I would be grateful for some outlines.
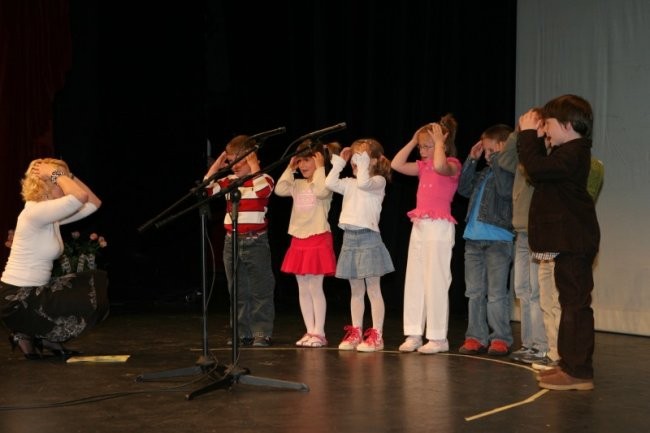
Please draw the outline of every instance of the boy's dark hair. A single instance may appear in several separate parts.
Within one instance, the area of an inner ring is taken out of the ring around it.
[[[332,155],[341,153],[341,145],[337,142],[323,143],[317,140],[306,139],[298,145],[297,150],[302,152],[298,153],[300,157],[312,157],[316,152],[320,152],[323,156],[325,160],[325,169],[326,175],[330,171],[332,166],[331,161]]]
[[[299,151],[305,150],[304,152],[300,152],[300,156],[313,156],[316,152],[320,152],[322,154],[326,161],[330,161],[333,154],[339,155],[341,149],[341,145],[337,142],[323,143],[318,140],[314,141],[310,139],[307,139],[300,143],[297,149]],[[306,151],[307,147],[310,151]]]
[[[487,138],[496,140],[500,142],[505,142],[509,136],[513,132],[513,128],[507,125],[503,124],[498,124],[490,127],[486,129],[483,133],[481,137],[483,138]]]
[[[573,130],[585,138],[591,139],[593,126],[593,112],[590,103],[580,96],[570,94],[566,94],[555,98],[547,102],[542,109],[543,119],[554,118],[561,124],[571,123]]]

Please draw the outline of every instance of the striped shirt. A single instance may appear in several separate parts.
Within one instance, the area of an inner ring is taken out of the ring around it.
[[[238,188],[241,193],[238,216],[237,220],[238,224],[238,233],[242,234],[259,232],[263,231],[267,228],[268,222],[266,215],[269,199],[274,187],[274,182],[271,176],[263,174],[247,180]],[[209,194],[213,195],[228,187],[239,178],[234,175],[220,179],[215,183],[210,183],[207,188]],[[232,220],[231,216],[232,208],[232,202],[230,194],[226,194],[227,211],[224,220],[224,226],[228,234],[232,232]]]

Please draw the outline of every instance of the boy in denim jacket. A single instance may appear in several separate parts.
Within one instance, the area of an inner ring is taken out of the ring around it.
[[[508,288],[509,275],[513,252],[512,207],[512,191],[514,175],[500,167],[498,163],[499,153],[512,130],[510,126],[498,124],[486,129],[479,140],[472,148],[468,157],[463,165],[459,183],[458,194],[470,198],[466,220],[466,227],[463,236],[465,240],[465,274],[466,290],[465,294],[468,299],[468,325],[465,336],[465,343],[459,348],[459,353],[476,355],[486,352],[490,355],[503,356],[509,354],[513,339],[510,324],[510,312]],[[487,163],[484,169],[477,171],[477,162],[483,154]]]

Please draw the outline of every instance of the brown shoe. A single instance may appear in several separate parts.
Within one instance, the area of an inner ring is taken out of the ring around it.
[[[537,381],[541,381],[544,377],[556,374],[557,372],[561,370],[559,366],[557,366],[553,368],[548,370],[538,371],[536,373],[536,377]]]
[[[592,379],[582,379],[573,377],[561,370],[559,370],[554,374],[546,375],[541,378],[539,385],[541,388],[564,391],[565,390],[590,390],[594,389],[594,384]]]

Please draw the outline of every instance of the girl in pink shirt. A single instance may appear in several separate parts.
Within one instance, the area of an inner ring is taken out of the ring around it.
[[[457,188],[462,165],[456,157],[455,138],[457,123],[450,113],[439,121],[419,128],[408,143],[398,152],[392,161],[391,167],[402,174],[419,177],[415,209],[407,213],[413,223],[409,246],[404,295],[404,333],[407,339],[398,349],[403,352],[418,352],[428,354],[449,351],[447,338],[448,324],[448,291],[452,279],[450,265],[455,238],[455,220],[451,213],[451,203]],[[416,145],[419,149],[420,159],[412,162],[406,161]],[[425,330],[428,343],[423,345]]]

